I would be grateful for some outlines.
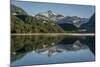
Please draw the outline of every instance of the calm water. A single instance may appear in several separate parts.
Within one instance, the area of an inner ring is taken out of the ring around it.
[[[90,61],[94,61],[95,59],[95,38],[93,36],[89,36],[83,37],[76,36],[70,37],[72,36],[12,36],[11,39],[11,65],[14,66],[31,65],[45,64],[62,63],[79,62]]]

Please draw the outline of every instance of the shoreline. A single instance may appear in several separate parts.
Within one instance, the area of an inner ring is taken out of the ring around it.
[[[55,36],[60,35],[73,36],[95,36],[95,33],[12,33],[10,34],[15,36],[18,35],[20,36],[25,35],[47,35],[50,36],[48,35]]]

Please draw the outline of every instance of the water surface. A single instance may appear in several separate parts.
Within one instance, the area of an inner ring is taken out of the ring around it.
[[[32,35],[28,36],[12,36],[11,39],[11,65],[14,66],[30,65],[47,64],[62,63],[66,63],[79,62],[90,61],[94,61],[95,59],[95,40],[94,36],[72,36],[74,37],[68,36],[45,36],[35,35]]]

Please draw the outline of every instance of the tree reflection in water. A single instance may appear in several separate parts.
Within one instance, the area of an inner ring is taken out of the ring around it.
[[[91,39],[90,37],[78,37],[62,36],[42,36],[38,35],[40,36],[11,36],[11,62],[15,61],[21,58],[27,54],[27,53],[32,51],[39,54],[44,54],[48,56],[49,57],[53,57],[51,56],[56,55],[58,54],[67,51],[65,52],[72,51],[76,51],[82,49],[89,49],[89,48],[91,49],[92,46],[94,48],[96,48],[91,45],[91,47],[89,45],[91,44],[90,42],[93,42],[92,44],[95,44],[94,41],[94,38],[93,40],[92,38],[93,41],[91,41]]]

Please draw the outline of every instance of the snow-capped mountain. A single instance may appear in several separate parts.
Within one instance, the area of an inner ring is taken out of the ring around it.
[[[83,18],[76,16],[65,16],[65,17],[62,15],[54,12],[50,10],[49,11],[43,12],[41,12],[35,15],[35,16],[37,19],[50,20],[54,21],[58,24],[65,24],[70,25],[68,24],[75,26],[76,28],[80,28],[81,25],[88,22],[88,19],[87,18]]]
[[[67,24],[65,23],[70,24],[72,24],[76,27],[78,28],[83,24],[88,22],[88,19],[87,18],[83,18],[75,16],[69,17],[71,16],[67,16],[63,18],[56,23],[61,24]]]
[[[68,16],[64,17],[63,15],[56,13],[50,10],[48,11],[39,13],[35,15],[36,18],[45,20],[49,20],[56,21],[57,24],[62,24],[66,23],[71,24],[78,28],[83,24],[88,22],[88,19],[87,18],[83,18],[75,16]]]
[[[41,19],[48,20],[57,21],[63,18],[64,18],[64,16],[60,14],[58,14],[50,10],[46,12],[42,12],[35,15],[36,18]]]

